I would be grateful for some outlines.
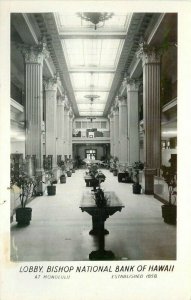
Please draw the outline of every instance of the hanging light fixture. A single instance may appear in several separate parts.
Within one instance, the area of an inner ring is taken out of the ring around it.
[[[100,96],[98,95],[91,94],[83,96],[91,101],[90,103],[93,104],[93,101],[98,98],[100,98]]]
[[[93,116],[93,109],[92,108],[93,102],[95,99],[101,97],[97,95],[86,95],[84,97],[88,98],[89,99],[90,99],[91,110],[90,108],[91,113],[89,114],[92,115],[86,118],[89,119],[92,124],[93,119],[95,119],[97,118]]]
[[[86,98],[90,100],[91,109],[90,110],[91,112],[89,117],[86,118],[89,119],[92,124],[92,122],[93,120],[97,118],[93,116],[93,111],[92,107],[93,103],[94,100],[100,97],[99,95],[93,94],[94,85],[93,78],[93,72],[91,72],[90,88],[92,93],[84,96]]]
[[[92,105],[94,100],[98,98],[100,98],[100,96],[95,94],[94,93],[93,89],[94,89],[93,73],[94,72],[91,72],[90,86],[91,92],[91,93],[84,96],[86,98],[90,100],[90,104]]]
[[[104,26],[106,20],[110,19],[114,14],[115,13],[110,13],[102,12],[104,13],[96,12],[86,12],[82,13],[77,13],[77,14],[81,19],[91,23],[94,25],[94,29],[96,30],[96,29]]]

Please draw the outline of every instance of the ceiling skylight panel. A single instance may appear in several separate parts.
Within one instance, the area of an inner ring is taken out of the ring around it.
[[[113,78],[113,73],[95,73],[92,72],[88,73],[71,73],[71,78],[74,89],[87,89],[91,87],[95,90],[104,89],[109,89],[111,85],[111,82]]]
[[[78,104],[78,106],[79,110],[84,111],[91,111],[95,110],[102,111],[104,110],[105,104],[96,104],[92,103],[94,104]]]
[[[79,102],[80,102],[80,101],[85,99],[86,101],[86,103],[90,103],[90,100],[84,96],[89,95],[90,95],[90,94],[101,96],[94,101],[99,101],[106,102],[108,96],[108,92],[104,92],[92,91],[90,90],[86,92],[75,92],[76,101]]]
[[[66,39],[64,42],[66,54],[68,58],[70,67],[82,66],[85,67],[102,67],[106,66],[115,67],[116,60],[117,54],[120,48],[121,43],[121,39],[108,39],[104,40],[100,39]]]
[[[106,21],[108,22],[105,22],[105,27],[108,28],[106,27],[110,28],[109,27],[121,28],[119,27],[123,28],[125,27],[127,16],[127,14],[123,15],[119,15],[113,14],[115,15],[111,18]]]
[[[67,64],[69,64],[69,66],[81,66],[85,64],[84,57],[84,52],[82,40],[76,39],[68,39],[63,42],[64,50],[64,52],[68,60],[67,59]]]
[[[81,23],[81,21],[79,17],[78,18],[76,14],[65,14],[59,13],[60,22],[61,26],[68,27],[80,27]]]

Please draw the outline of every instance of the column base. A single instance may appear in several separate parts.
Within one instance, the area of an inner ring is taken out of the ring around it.
[[[115,258],[115,256],[113,252],[111,251],[102,250],[98,250],[96,251],[92,251],[89,255],[89,259],[92,260],[114,260]]]
[[[40,182],[39,183],[37,187],[36,186],[36,191],[35,195],[37,196],[41,196],[43,195],[47,185],[46,186],[45,180],[46,182],[45,177],[45,173],[43,169],[36,169],[36,176],[38,176]]]
[[[52,171],[54,176],[54,178],[57,182],[59,180],[60,176],[60,169],[56,166],[57,167],[53,167]]]
[[[144,193],[150,195],[154,194],[154,177],[157,173],[157,169],[145,168],[143,171],[143,177],[142,188]]]
[[[91,229],[93,230],[90,230],[89,234],[92,235],[99,235],[100,231],[101,230],[96,229],[98,230],[95,229]],[[109,234],[109,232],[106,228],[105,230],[104,228],[103,233],[105,235]]]

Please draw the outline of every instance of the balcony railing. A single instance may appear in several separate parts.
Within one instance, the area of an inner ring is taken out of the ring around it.
[[[91,134],[89,133],[88,135],[86,134],[85,133],[80,135],[81,134],[75,135],[73,133],[72,142],[75,143],[96,143],[110,143],[110,132],[108,131],[104,131],[106,132],[101,132],[104,134]]]
[[[87,131],[79,131],[79,132],[75,134],[73,132],[73,140],[74,138],[81,139],[106,139],[110,138],[110,131],[93,131],[95,132]]]

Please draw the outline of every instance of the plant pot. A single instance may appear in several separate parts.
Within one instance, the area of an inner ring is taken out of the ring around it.
[[[118,172],[117,170],[113,170],[113,175],[116,176],[117,176]]]
[[[174,205],[164,204],[166,205],[162,205],[162,216],[164,220],[165,224],[166,223],[175,225],[176,224],[177,212],[177,207],[178,206]]]
[[[53,184],[57,184],[58,182],[56,179],[52,181]]]
[[[23,207],[25,208],[17,208],[16,211],[16,220],[19,226],[20,225],[29,225],[31,220],[32,214],[32,208],[28,207]]]
[[[118,182],[126,182],[127,177],[127,173],[121,172],[119,173],[118,174]]]
[[[72,169],[72,173],[75,173],[75,169]]]
[[[138,183],[134,183],[132,187],[133,187],[133,194],[140,194],[141,192],[141,185]]]
[[[97,178],[92,178],[91,181],[90,185],[91,187],[96,186],[96,188],[99,184],[99,180],[95,179]]]
[[[123,176],[124,178],[124,173],[118,173],[118,182],[122,182]]]
[[[72,176],[72,172],[71,171],[67,171],[67,176],[70,177]]]
[[[61,185],[62,183],[66,183],[66,176],[65,175],[61,175],[60,177],[60,181]]]
[[[47,192],[49,196],[52,196],[56,194],[56,186],[52,185],[48,186],[47,187]]]

